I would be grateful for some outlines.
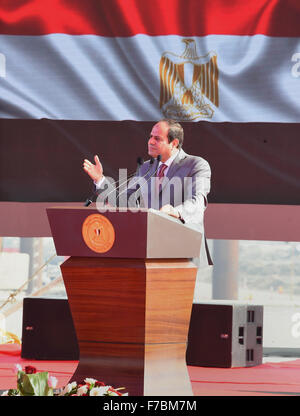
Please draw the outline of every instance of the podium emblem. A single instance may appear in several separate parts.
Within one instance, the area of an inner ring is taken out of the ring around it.
[[[115,231],[113,226],[111,222],[104,216],[100,214],[92,214],[87,217],[84,221],[82,227],[82,235],[85,242],[88,247],[93,251],[99,253],[104,253],[110,250],[114,244],[115,238]]]

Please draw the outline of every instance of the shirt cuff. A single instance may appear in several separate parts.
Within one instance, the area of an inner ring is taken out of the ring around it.
[[[103,175],[101,179],[97,182],[94,181],[94,182],[96,189],[100,189],[102,185],[105,180],[105,176]]]

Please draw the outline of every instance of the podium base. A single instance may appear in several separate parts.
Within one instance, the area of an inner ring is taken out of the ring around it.
[[[80,356],[78,367],[70,381],[82,382],[85,377],[91,377],[115,387],[124,387],[130,396],[189,396],[193,395],[186,364],[187,338],[191,313],[197,268],[190,260],[184,259],[131,259],[72,257],[61,265],[61,268],[79,344]]]

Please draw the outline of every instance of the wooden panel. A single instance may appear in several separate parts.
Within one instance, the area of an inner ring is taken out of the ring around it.
[[[144,342],[145,330],[145,270],[144,261],[140,260],[104,259],[88,258],[69,258],[61,267],[78,341],[127,342]]]
[[[147,275],[146,292],[146,328],[145,343],[187,342],[188,331],[193,300],[195,282],[197,271],[197,267],[190,260],[178,260],[170,261],[166,260],[162,261],[146,261]]]
[[[190,380],[185,361],[186,344],[175,343],[165,344],[134,344],[102,343],[80,342],[81,357],[77,369],[69,381],[81,382],[84,378],[89,377],[95,378],[115,387],[125,387],[130,396],[178,396],[193,395]]]
[[[143,395],[144,391],[144,344],[96,343],[98,342],[79,342],[80,352],[80,361],[77,368],[70,381],[75,381],[79,382],[87,377],[94,378],[114,387],[127,387],[123,392],[128,392],[130,396],[135,395]]]
[[[125,385],[131,395],[192,395],[185,359],[187,337],[197,269],[193,263],[187,260],[156,260],[93,258],[69,258],[61,267],[78,340],[80,352],[79,366],[71,379],[78,382],[87,377],[93,377],[115,386]]]
[[[145,367],[144,390],[144,396],[192,396],[193,394],[185,359],[186,349],[186,343],[171,343],[169,344],[147,344],[145,348]]]

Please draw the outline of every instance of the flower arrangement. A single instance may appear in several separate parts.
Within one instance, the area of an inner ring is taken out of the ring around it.
[[[124,389],[124,387],[119,388],[115,388],[106,385],[102,382],[92,378],[86,378],[83,383],[79,384],[75,381],[66,385],[64,388],[55,390],[57,383],[56,377],[50,376],[48,372],[37,372],[35,367],[30,366],[26,366],[23,371],[20,365],[15,366],[17,373],[17,389],[10,389],[1,394],[4,396],[127,396],[129,393],[122,393],[119,391]]]
[[[119,389],[120,390],[124,389],[124,387],[118,388],[113,388],[112,386],[108,386],[103,383],[92,378],[86,378],[82,384],[77,384],[76,382],[72,382],[62,389],[60,393],[57,394],[60,396],[127,396],[129,393],[120,393]]]

